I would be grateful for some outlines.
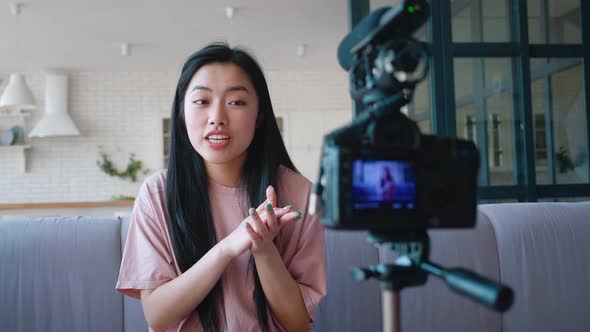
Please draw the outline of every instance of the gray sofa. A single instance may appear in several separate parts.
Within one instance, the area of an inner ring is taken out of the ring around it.
[[[515,289],[516,297],[514,307],[506,314],[496,314],[453,293],[440,281],[431,277],[425,287],[403,290],[402,295],[402,331],[590,331],[590,260],[590,202],[580,203],[534,203],[486,205],[479,206],[477,227],[472,230],[431,231],[431,259],[445,266],[463,266],[509,284]],[[0,331],[147,331],[139,301],[120,296],[114,288],[129,220],[112,218],[81,218],[41,218],[25,220],[0,220]],[[392,253],[368,245],[365,232],[340,232],[326,231],[326,242],[328,277],[328,295],[321,305],[315,324],[317,331],[381,331],[380,289],[376,281],[357,283],[350,276],[350,267],[374,264],[380,261],[391,261]]]

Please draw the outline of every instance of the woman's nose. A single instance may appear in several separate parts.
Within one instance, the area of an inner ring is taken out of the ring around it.
[[[222,120],[210,119],[209,122],[210,125],[219,125],[219,126],[227,124],[226,123],[226,121]]]
[[[213,105],[209,114],[209,121],[208,121],[210,125],[227,125],[227,115],[225,111],[224,106],[218,103]]]

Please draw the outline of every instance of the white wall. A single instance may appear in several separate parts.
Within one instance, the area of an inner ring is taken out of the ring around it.
[[[178,74],[174,72],[70,72],[70,113],[82,133],[79,137],[63,137],[32,139],[32,149],[26,152],[27,171],[23,173],[19,166],[23,154],[18,151],[0,151],[0,203],[37,202],[100,201],[108,200],[115,195],[136,195],[142,181],[135,183],[111,177],[101,172],[96,164],[100,144],[110,154],[117,167],[121,169],[126,166],[129,153],[133,152],[151,171],[162,169],[162,119],[169,116],[171,102]],[[311,180],[315,180],[318,164],[322,134],[349,121],[351,117],[351,103],[348,96],[348,81],[346,72],[268,72],[267,77],[276,114],[284,118],[285,141],[292,158],[301,172]],[[43,106],[44,76],[42,72],[25,73],[26,79],[34,93],[39,107],[33,116],[27,120],[27,133],[38,120]],[[2,73],[0,77],[8,78],[8,73]],[[0,129],[3,121],[0,117]]]

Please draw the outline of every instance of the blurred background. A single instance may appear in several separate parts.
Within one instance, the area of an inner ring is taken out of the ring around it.
[[[143,179],[166,166],[170,107],[180,68],[187,56],[210,42],[221,41],[246,48],[257,57],[266,73],[273,104],[289,153],[303,176],[315,181],[323,134],[352,120],[352,104],[348,95],[348,75],[337,65],[336,48],[348,31],[370,11],[397,1],[340,0],[160,1],[116,1],[30,0],[23,3],[6,1],[0,4],[0,218],[43,215],[128,215]],[[423,132],[462,137],[475,141],[481,151],[480,202],[589,200],[590,195],[588,158],[589,136],[588,102],[590,70],[583,64],[590,59],[590,8],[580,0],[443,0],[431,2],[431,20],[415,37],[431,44],[432,68],[428,80],[418,87],[413,103],[402,110],[418,123]],[[17,106],[10,102],[21,97]]]

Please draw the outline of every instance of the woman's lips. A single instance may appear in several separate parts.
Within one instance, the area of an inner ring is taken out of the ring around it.
[[[226,147],[229,143],[230,139],[228,136],[222,135],[211,135],[205,138],[205,139],[208,146],[209,147],[213,149],[222,149]]]

